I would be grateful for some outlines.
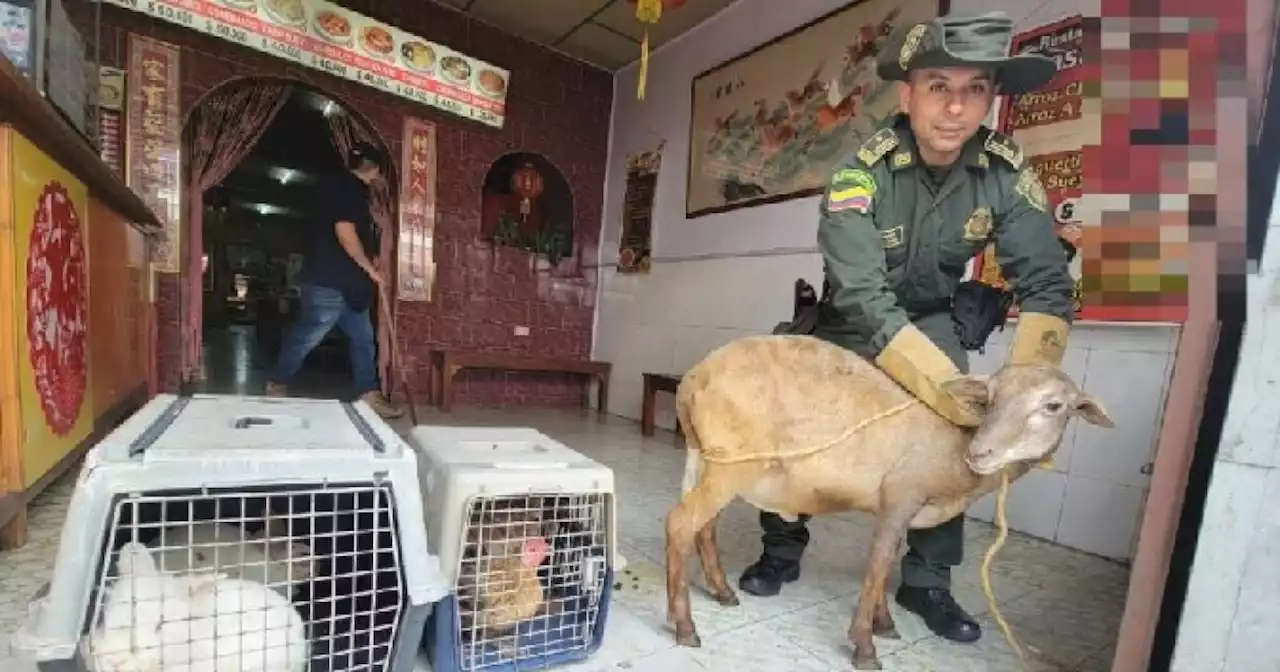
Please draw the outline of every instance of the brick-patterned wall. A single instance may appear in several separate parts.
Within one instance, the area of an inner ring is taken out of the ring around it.
[[[435,243],[438,272],[435,300],[429,304],[400,302],[397,308],[401,347],[417,397],[426,397],[426,351],[439,346],[530,352],[564,356],[586,356],[590,353],[596,280],[594,268],[585,269],[579,277],[554,277],[523,252],[491,249],[478,239],[481,216],[481,185],[489,165],[508,151],[540,152],[563,172],[575,196],[574,228],[580,259],[594,261],[598,242],[612,92],[612,76],[427,2],[344,0],[343,5],[512,71],[505,126],[500,131],[481,126],[324,74],[110,6],[103,6],[101,41],[103,63],[125,68],[129,31],[182,46],[182,103],[184,117],[208,92],[230,79],[251,76],[284,76],[315,86],[370,121],[398,163],[403,115],[414,115],[436,123],[439,155],[438,214]],[[457,393],[460,400],[487,404],[528,403],[563,405],[580,403],[585,383],[572,377],[532,374],[463,373],[458,377]],[[178,388],[178,278],[165,275],[158,289],[159,365],[162,390]],[[527,324],[531,335],[517,338],[513,327]]]

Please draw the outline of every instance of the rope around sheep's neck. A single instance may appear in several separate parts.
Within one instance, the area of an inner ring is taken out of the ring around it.
[[[989,608],[1001,629],[1006,640],[1017,656],[1020,669],[1029,672],[1030,668],[1020,645],[1010,626],[999,610],[990,575],[990,567],[996,555],[1006,542],[1008,534],[1008,525],[1006,515],[1006,504],[1010,481],[1008,469],[1001,472],[1001,482],[997,497],[996,508],[997,538],[985,553],[981,569],[981,577]]]

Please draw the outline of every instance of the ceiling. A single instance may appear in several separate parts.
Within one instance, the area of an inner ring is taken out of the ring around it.
[[[618,70],[638,59],[645,26],[635,19],[636,4],[630,0],[435,0],[441,4],[461,11],[507,32],[559,51],[577,59],[610,71]],[[656,48],[691,29],[731,4],[735,0],[686,0],[677,8],[663,11],[658,24],[649,26],[650,48]]]

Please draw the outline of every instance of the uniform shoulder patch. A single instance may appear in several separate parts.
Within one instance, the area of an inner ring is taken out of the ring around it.
[[[851,209],[863,214],[868,212],[877,189],[875,179],[869,171],[859,168],[841,168],[835,171],[830,182],[827,198],[827,208],[829,212],[838,212]]]
[[[1016,171],[1022,167],[1024,159],[1023,152],[1019,145],[1008,136],[993,129],[984,144],[985,151],[1003,160]]]
[[[891,128],[882,128],[867,139],[858,151],[857,156],[862,163],[869,167],[874,165],[899,144],[900,141],[896,132]]]
[[[1028,166],[1022,169],[1014,186],[1015,192],[1025,200],[1036,210],[1047,213],[1049,208],[1047,195],[1038,175],[1032,167]]]

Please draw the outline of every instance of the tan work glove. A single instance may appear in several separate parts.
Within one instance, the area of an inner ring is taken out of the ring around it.
[[[958,425],[976,427],[981,423],[982,413],[941,390],[941,385],[962,375],[953,362],[913,324],[907,324],[893,338],[876,358],[874,363],[920,400],[948,420]]]
[[[1064,320],[1050,315],[1039,313],[1020,313],[1009,357],[1009,364],[1042,363],[1060,367],[1064,355],[1069,327]]]
[[[1069,326],[1064,320],[1050,315],[1039,313],[1020,313],[1009,357],[1009,364],[1042,363],[1060,367],[1064,355]],[[1052,456],[1036,464],[1037,468],[1046,469],[1052,468],[1054,462]]]

